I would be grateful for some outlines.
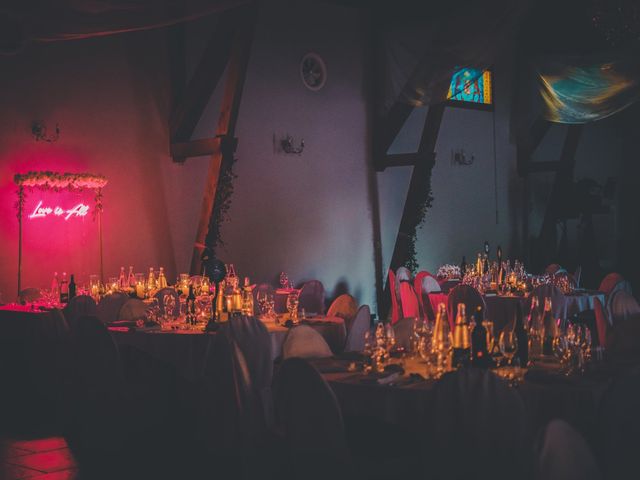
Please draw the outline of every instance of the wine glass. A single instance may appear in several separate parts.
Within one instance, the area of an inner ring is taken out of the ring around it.
[[[271,293],[267,293],[266,296],[265,300],[266,316],[271,319],[276,318],[275,309],[275,298],[273,294]]]
[[[163,297],[164,317],[166,322],[172,321],[174,317],[174,313],[176,305],[176,301],[174,296],[170,294],[165,294]]]
[[[290,319],[296,324],[298,316],[297,313],[299,301],[299,291],[292,291],[287,297],[287,309],[289,313]]]
[[[507,360],[507,365],[512,365],[513,358],[517,350],[517,337],[514,331],[504,331],[500,333],[499,342],[499,346],[500,350],[503,355]]]
[[[279,279],[279,283],[280,283],[282,289],[283,289],[287,288],[289,284],[289,280],[287,275],[285,272],[281,272]]]

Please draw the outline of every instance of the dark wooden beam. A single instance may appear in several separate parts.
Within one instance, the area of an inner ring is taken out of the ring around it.
[[[175,106],[183,95],[186,87],[186,77],[187,73],[186,58],[186,23],[180,23],[167,28],[167,47],[169,74],[171,93],[171,105]],[[173,6],[175,16],[184,16],[185,12],[185,4]]]
[[[201,59],[183,94],[173,108],[169,123],[170,129],[170,137],[172,142],[184,142],[189,140],[199,120],[227,65],[234,40],[244,18],[248,13],[250,7],[240,7],[220,14],[217,24],[210,37]]]
[[[390,154],[382,157],[383,166],[385,167],[410,166],[414,166],[419,162],[424,159],[424,154],[418,153],[405,153],[403,154]]]
[[[429,107],[422,133],[418,154],[423,159],[415,164],[411,177],[405,204],[390,263],[390,268],[394,271],[406,262],[409,251],[410,234],[416,222],[413,214],[416,206],[409,203],[418,196],[416,192],[425,189],[425,179],[430,175],[435,162],[435,148],[445,108],[445,103],[440,103]],[[384,298],[385,316],[388,312],[391,292],[389,282],[385,286]]]
[[[549,129],[550,125],[550,122],[540,116],[532,124],[528,132],[522,133],[517,140],[517,171],[520,176],[526,176],[529,171],[529,167],[531,163],[531,157],[533,153],[539,145]]]
[[[187,158],[214,154],[220,150],[226,148],[229,152],[234,153],[237,145],[237,139],[232,137],[216,137],[193,140],[186,142],[173,143],[170,148],[171,155],[176,162],[182,162]]]
[[[235,32],[233,36],[227,76],[216,133],[216,137],[234,138],[239,109],[257,18],[257,5],[252,5],[251,9],[245,10],[241,25]],[[204,248],[213,210],[221,168],[233,161],[233,152],[226,148],[220,148],[212,154],[210,161],[194,245],[190,270],[193,275],[201,272],[201,256]]]
[[[583,125],[569,125],[567,131],[556,175],[542,225],[536,248],[536,267],[540,269],[544,267],[549,261],[555,261],[556,249],[556,225],[560,217],[564,205],[566,192],[570,191],[571,184],[573,180],[573,173],[576,161],[575,156],[579,142],[583,129]]]

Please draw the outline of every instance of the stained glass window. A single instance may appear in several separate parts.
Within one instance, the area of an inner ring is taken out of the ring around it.
[[[452,77],[447,98],[452,101],[457,102],[463,102],[484,105],[492,105],[492,79],[490,70],[481,70],[468,68],[464,68],[457,71]]]

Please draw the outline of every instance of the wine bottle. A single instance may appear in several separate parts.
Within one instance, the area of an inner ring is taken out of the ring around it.
[[[487,344],[487,331],[484,325],[482,307],[478,306],[474,315],[475,319],[475,325],[471,333],[471,341],[472,363],[473,366],[484,368],[488,368],[490,364],[490,357]]]
[[[150,291],[154,290],[156,287],[156,280],[153,267],[149,268],[149,273],[147,283],[147,290]]]
[[[463,254],[462,259],[462,261],[460,265],[460,272],[461,278],[464,278],[465,273],[467,269],[467,265],[466,258]]]
[[[452,337],[448,320],[446,307],[444,303],[440,303],[438,307],[435,324],[432,336],[432,351],[436,357],[436,362],[437,374],[439,375],[451,369],[451,355]]]
[[[128,277],[127,281],[129,288],[134,288],[135,290],[136,283],[135,276],[133,272],[133,266],[130,266],[129,269]]]
[[[542,339],[543,327],[541,323],[541,317],[539,309],[538,300],[536,296],[532,295],[531,300],[531,305],[528,318],[528,328],[529,334],[528,338],[529,358],[533,361],[538,360],[542,355]]]
[[[528,363],[529,354],[527,333],[524,324],[522,306],[520,302],[518,302],[516,308],[516,314],[514,332],[517,338],[517,350],[515,356],[519,359],[521,367],[526,367]]]
[[[70,276],[69,289],[68,287],[69,297],[68,295],[69,300],[70,300],[76,296],[76,292],[77,286],[75,282],[74,275],[75,274],[71,274]]]
[[[454,328],[453,341],[453,367],[456,368],[468,366],[471,359],[471,347],[470,330],[466,315],[466,307],[464,303],[459,303],[457,309],[457,314]]]
[[[125,290],[127,286],[127,281],[125,275],[125,267],[121,265],[118,281],[118,289],[121,290]]]
[[[543,355],[553,355],[553,341],[557,333],[557,326],[554,320],[552,310],[552,301],[550,297],[546,297],[545,301],[543,319],[543,334],[542,351]]]
[[[157,288],[160,289],[166,288],[168,285],[164,272],[164,268],[160,266],[159,271],[157,283]]]
[[[54,276],[52,280],[51,287],[51,294],[52,298],[59,298],[60,294],[60,283],[58,277],[58,272],[54,272]]]
[[[68,303],[69,299],[69,286],[66,274],[66,272],[63,272],[62,281],[61,279],[60,288],[60,303]]]

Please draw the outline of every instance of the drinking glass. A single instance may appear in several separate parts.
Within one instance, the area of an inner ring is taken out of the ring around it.
[[[163,302],[165,318],[168,321],[174,319],[174,313],[176,305],[176,301],[174,296],[170,294],[165,294],[163,297]]]
[[[271,319],[275,318],[277,317],[275,311],[275,298],[273,294],[271,293],[267,293],[266,296],[265,300],[266,316]]]
[[[287,275],[285,272],[281,272],[279,279],[279,282],[280,284],[283,289],[287,288],[289,284],[289,280]]]
[[[500,333],[499,342],[499,346],[500,350],[503,355],[507,360],[507,364],[510,365],[512,364],[512,360],[514,356],[517,351],[517,337],[513,331],[504,331]]]
[[[267,311],[267,292],[263,290],[259,290],[256,296],[256,300],[258,304],[261,315],[266,315]]]

